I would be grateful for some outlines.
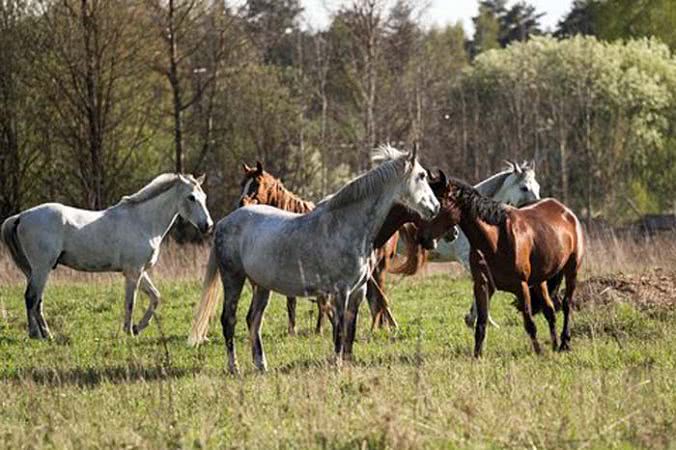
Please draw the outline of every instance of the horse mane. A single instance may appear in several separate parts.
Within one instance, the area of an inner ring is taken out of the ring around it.
[[[389,145],[382,145],[373,152],[371,158],[373,162],[382,162],[379,166],[355,178],[343,187],[337,192],[321,201],[318,205],[329,210],[337,209],[366,197],[380,187],[402,175],[406,169],[408,154],[400,151]]]
[[[304,200],[297,195],[286,188],[281,181],[270,174],[266,172],[264,172],[272,181],[267,191],[271,194],[268,198],[275,199],[274,204],[271,203],[272,206],[291,212],[303,214],[312,211],[315,207],[314,203],[309,201]]]
[[[167,191],[173,187],[180,178],[179,174],[171,173],[163,173],[154,178],[153,180],[138,191],[136,193],[123,197],[118,204],[138,204],[155,197]],[[191,175],[184,175],[185,178],[196,184],[196,182]]]
[[[453,189],[453,198],[463,212],[473,218],[478,218],[492,225],[500,225],[506,220],[506,206],[483,195],[470,185],[459,179],[451,178],[449,181]]]

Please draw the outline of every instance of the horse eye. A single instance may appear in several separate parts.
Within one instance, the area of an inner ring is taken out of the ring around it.
[[[419,176],[420,181],[421,180],[424,180],[426,178],[426,174],[425,172],[421,172]]]
[[[522,192],[527,192],[529,191],[528,187],[524,186],[522,186],[521,189]]]
[[[196,200],[195,196],[192,194],[190,194],[188,198],[191,202],[195,202]]]

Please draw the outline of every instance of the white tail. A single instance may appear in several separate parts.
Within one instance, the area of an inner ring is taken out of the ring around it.
[[[215,244],[213,244],[210,253],[203,284],[202,296],[200,304],[196,307],[191,330],[187,343],[191,346],[197,346],[206,340],[210,320],[214,312],[218,299],[218,269],[216,255]]]

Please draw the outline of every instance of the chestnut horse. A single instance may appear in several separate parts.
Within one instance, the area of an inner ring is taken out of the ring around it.
[[[549,326],[553,349],[561,351],[570,350],[570,317],[577,276],[584,253],[584,240],[580,222],[572,211],[557,200],[550,198],[544,199],[519,209],[499,203],[481,195],[471,186],[457,179],[447,179],[448,193],[442,201],[442,210],[430,223],[420,225],[419,235],[423,241],[442,235],[458,224],[470,242],[470,267],[474,285],[474,294],[478,312],[478,319],[475,329],[474,356],[480,357],[485,335],[489,301],[496,289],[515,294],[519,301],[525,328],[531,339],[534,351],[539,354],[541,350],[536,336],[537,330],[532,316],[531,289],[535,291],[537,298],[532,299],[541,305]],[[555,285],[561,277],[565,278],[565,295],[562,302],[564,320],[560,346],[557,342],[555,308],[549,292],[548,281],[554,280]],[[445,175],[440,170],[440,179],[446,179]]]
[[[390,267],[396,252],[398,237],[397,229],[406,222],[416,220],[418,216],[403,207],[395,206],[386,220],[386,225],[382,226],[387,235],[379,234],[374,245],[375,251],[374,269],[367,285],[367,299],[372,315],[372,328],[379,327],[386,325],[396,328],[397,324],[389,308],[389,303],[384,293],[385,273]],[[239,202],[239,206],[258,204],[270,205],[287,211],[302,214],[312,211],[315,207],[314,203],[303,200],[283,186],[282,182],[263,169],[263,164],[257,160],[256,167],[250,167],[246,164],[242,164],[244,175],[240,185],[242,190]],[[315,331],[320,334],[324,317],[331,313],[331,309],[325,298],[319,297],[317,301],[318,309],[318,317]],[[287,297],[288,331],[290,335],[295,335],[296,297]]]

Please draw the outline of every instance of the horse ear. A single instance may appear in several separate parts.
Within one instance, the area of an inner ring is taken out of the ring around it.
[[[417,142],[414,142],[412,150],[409,157],[409,161],[414,162],[416,161],[418,150],[418,146]]]
[[[242,168],[245,174],[246,174],[252,171],[253,169],[245,163],[243,161],[242,166]]]
[[[446,175],[443,171],[442,169],[438,169],[438,177],[440,181],[442,181],[444,186],[447,186],[448,184],[448,180]]]
[[[522,173],[522,166],[517,163],[513,161],[510,161],[515,172],[519,174]]]
[[[260,174],[263,172],[263,167],[262,163],[258,160],[256,162],[256,171],[259,175]]]
[[[205,173],[200,176],[196,178],[196,182],[201,186],[205,181],[206,179],[206,173]]]

